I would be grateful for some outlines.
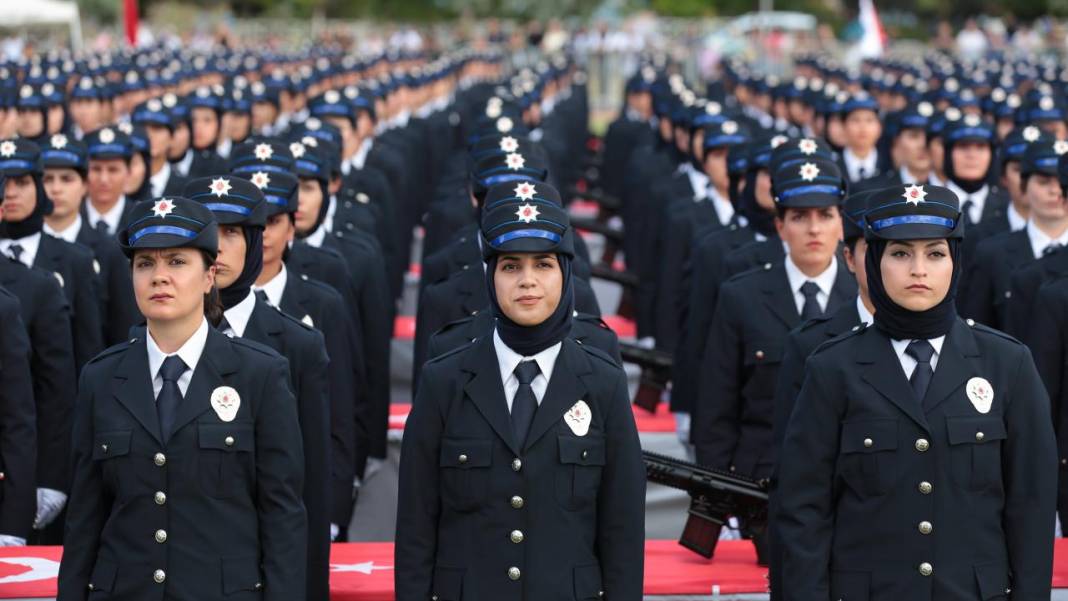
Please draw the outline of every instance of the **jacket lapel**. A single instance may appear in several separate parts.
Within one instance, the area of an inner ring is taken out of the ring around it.
[[[503,386],[500,376],[499,365],[491,336],[483,336],[476,344],[473,352],[467,353],[462,369],[473,376],[466,384],[464,389],[484,418],[516,457],[520,452],[514,438]]]
[[[579,377],[592,371],[588,360],[572,340],[565,338],[554,366],[551,378],[544,396],[538,408],[526,440],[524,451],[531,448],[537,441],[561,419],[565,413],[586,394],[586,388]]]
[[[210,328],[204,350],[194,372],[189,386],[178,408],[172,434],[196,418],[211,407],[210,401],[211,395],[215,388],[224,384],[224,377],[237,372],[238,364],[230,347],[231,343],[226,336]]]
[[[113,376],[112,389],[115,397],[134,417],[141,425],[158,443],[163,444],[163,439],[160,434],[159,421],[152,384],[154,374],[150,374],[147,349],[143,334],[124,355]]]
[[[928,432],[930,429],[920,404],[915,398],[898,358],[893,349],[890,339],[880,331],[874,328],[868,328],[860,342],[857,359],[863,379],[871,386]]]
[[[828,302],[825,312],[829,314],[836,311],[840,307],[851,301],[855,300],[857,292],[855,278],[845,265],[844,260],[840,259],[837,262],[837,268],[836,279],[830,295],[829,294]]]
[[[944,342],[932,380],[924,397],[923,406],[925,413],[930,413],[970,378],[976,374],[974,365],[968,359],[980,355],[974,336],[970,328],[957,319]]]
[[[782,261],[781,261],[763,276],[762,289],[764,297],[764,302],[779,319],[791,330],[800,323],[800,319],[786,273]]]

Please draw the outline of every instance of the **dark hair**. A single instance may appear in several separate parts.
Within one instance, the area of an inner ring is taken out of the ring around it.
[[[854,236],[845,238],[843,242],[844,242],[845,247],[849,248],[850,252],[855,255],[857,242],[863,239],[863,235],[858,236]]]
[[[224,317],[224,310],[217,285],[213,284],[212,288],[208,293],[204,295],[204,313],[205,317],[213,327],[217,327]],[[206,269],[210,269],[215,263],[215,258],[208,251],[200,250],[201,255]]]

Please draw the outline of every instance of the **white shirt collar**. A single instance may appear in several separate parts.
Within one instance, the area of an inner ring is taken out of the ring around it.
[[[82,218],[80,213],[75,212],[75,219],[67,228],[62,231],[56,231],[46,223],[43,224],[43,232],[71,243],[76,243],[78,235],[83,224]]]
[[[505,344],[494,328],[493,342],[497,357],[503,386],[508,389],[509,378],[515,378],[514,371],[520,362],[527,360],[533,360],[537,362],[541,372],[540,376],[545,378],[545,383],[550,381],[556,360],[562,347],[562,343],[558,343],[536,354],[532,357],[525,357],[516,352]],[[514,397],[514,389],[508,396],[510,409],[511,403],[510,399]],[[541,396],[535,391],[540,405]]]
[[[911,173],[905,165],[902,165],[899,169],[899,176],[902,181],[902,184],[906,185],[910,185],[918,183],[918,181]]]
[[[962,210],[966,200],[972,200],[972,205],[969,210],[968,217],[973,224],[981,222],[985,202],[989,193],[989,185],[984,184],[980,189],[970,195],[952,181],[948,181],[944,185],[955,193],[958,197]]]
[[[243,337],[252,313],[256,304],[256,299],[254,294],[251,290],[246,298],[233,307],[224,311],[224,316],[229,325],[234,336],[239,337]]]
[[[280,307],[285,287],[288,279],[287,268],[283,262],[279,273],[261,287],[254,287],[254,291],[260,290],[264,291],[270,304],[276,307]]]
[[[158,173],[155,174],[150,177],[150,185],[153,198],[157,198],[163,196],[166,187],[171,175],[171,168],[169,162],[165,161],[163,166]]]
[[[1035,259],[1042,257],[1045,250],[1050,244],[1056,243],[1062,246],[1068,246],[1068,229],[1057,238],[1053,239],[1043,232],[1034,224],[1033,220],[1029,220],[1026,225],[1026,230]]]
[[[939,186],[946,187],[946,183],[942,179],[937,176],[933,169],[928,176],[928,185],[935,185]]]
[[[682,170],[688,178],[693,192],[693,199],[698,200],[706,198],[708,190],[709,179],[706,174],[694,168],[689,162],[683,164]]]
[[[193,151],[191,146],[180,161],[176,165],[177,170],[183,177],[188,176],[193,158]]]
[[[19,261],[28,267],[32,267],[39,248],[42,233],[38,232],[19,239],[0,239],[0,251],[6,258],[11,256],[10,249],[12,245],[17,244],[22,248],[20,255]]]
[[[315,231],[304,239],[305,242],[311,246],[318,248],[322,246],[326,235],[326,227],[322,224]]]
[[[860,322],[867,325],[871,325],[874,323],[874,319],[873,315],[864,304],[859,295],[857,296],[856,303],[857,309]]]
[[[362,142],[350,161],[351,166],[357,170],[361,170],[363,169],[368,156],[373,147],[374,139],[368,135]]]
[[[322,224],[324,229],[328,232],[332,232],[334,228],[334,219],[336,214],[338,201],[335,194],[329,195],[327,211]]]
[[[90,226],[95,228],[97,222],[102,218],[108,227],[108,233],[111,235],[116,235],[126,204],[126,195],[121,195],[118,200],[107,213],[102,214],[98,212],[91,201],[85,202],[87,216]]]
[[[1010,202],[1007,209],[1007,218],[1010,231],[1018,231],[1024,229],[1028,222],[1027,218],[1023,217],[1015,208],[1014,204]]]
[[[863,167],[864,173],[864,179],[870,178],[877,175],[878,153],[877,149],[872,149],[866,158],[862,159],[858,158],[849,148],[845,148],[842,155],[849,179],[853,182],[861,180],[860,171]]]
[[[829,267],[815,277],[811,278],[803,273],[795,264],[788,253],[785,258],[785,269],[791,290],[799,307],[799,313],[804,301],[804,296],[800,290],[803,284],[812,280],[819,288],[819,294],[817,299],[822,309],[826,310],[827,302],[834,286],[837,275],[837,260],[833,255]]]
[[[165,358],[175,354],[180,357],[187,367],[187,371],[180,377],[178,383],[183,396],[187,389],[193,373],[205,348],[208,335],[208,322],[203,318],[201,324],[193,334],[176,352],[169,355],[164,353],[154,341],[150,331],[146,331],[146,345],[148,356],[150,374],[153,384],[156,397],[162,388],[162,380],[159,371]]]
[[[894,350],[901,364],[907,378],[910,378],[917,364],[916,360],[905,352],[912,339],[900,340],[896,340],[892,339],[891,342]],[[928,339],[935,351],[930,362],[932,370],[937,369],[938,359],[941,353],[945,339],[945,335],[936,338]]]
[[[726,226],[731,222],[735,214],[735,210],[729,199],[722,196],[712,185],[707,186],[707,197],[715,211],[718,219],[721,225]]]

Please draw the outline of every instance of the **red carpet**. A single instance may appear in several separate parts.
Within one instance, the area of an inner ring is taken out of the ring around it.
[[[754,593],[766,592],[766,570],[756,565],[752,545],[745,541],[720,542],[715,560],[708,561],[680,547],[673,541],[649,541],[646,546],[645,595],[667,596],[674,595],[711,595],[714,591],[723,594]],[[331,601],[391,601],[393,597],[393,543],[334,544],[331,557]],[[57,547],[0,547],[0,599],[21,598],[54,598],[61,549]],[[1058,588],[1068,588],[1068,539],[1059,539],[1057,543],[1053,585]]]
[[[670,412],[666,403],[661,403],[658,407],[656,414],[652,414],[632,404],[632,408],[639,433],[671,433],[675,431],[674,417]],[[411,404],[401,404],[395,403],[390,406],[389,426],[391,430],[403,430],[404,425],[411,408]]]
[[[621,339],[634,338],[636,335],[636,327],[633,321],[616,315],[606,315],[601,317],[605,322],[617,335]],[[415,316],[396,316],[393,337],[400,340],[410,340],[414,339],[415,331]]]

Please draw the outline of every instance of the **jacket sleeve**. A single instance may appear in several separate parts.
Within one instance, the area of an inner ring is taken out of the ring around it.
[[[257,505],[262,563],[265,576],[264,601],[288,601],[304,598],[306,585],[307,521],[302,498],[305,464],[296,404],[288,383],[288,363],[283,359],[266,359],[265,372],[258,411],[255,416]]]
[[[398,515],[404,518],[397,521],[395,551],[395,589],[396,601],[425,601],[430,597],[437,546],[438,522],[440,513],[439,462],[440,446],[444,423],[437,401],[444,383],[432,366],[423,370],[418,394],[406,423],[399,468]]]
[[[788,421],[801,389],[804,377],[805,358],[800,343],[800,332],[796,330],[785,339],[783,358],[779,369],[775,392],[773,423],[774,458],[777,466]]]
[[[78,375],[75,366],[69,306],[58,284],[47,278],[42,280],[46,285],[38,288],[32,322],[28,324],[32,348],[31,365],[35,386],[34,392],[37,411],[37,486],[63,491],[68,488],[68,464],[71,447],[71,411],[75,396]]]
[[[12,296],[11,303],[4,303],[3,313],[0,317],[0,331],[4,341],[0,348],[0,457],[4,478],[2,484],[3,495],[0,504],[0,533],[25,538],[29,535],[36,508],[35,482],[36,478],[36,413],[29,362],[30,346],[17,301]]]
[[[778,500],[778,529],[783,551],[783,598],[787,601],[828,601],[830,556],[834,524],[834,494],[833,487],[840,434],[841,388],[833,385],[825,366],[810,358],[805,366],[807,375],[786,429],[779,471]]]
[[[1013,601],[1034,601],[1050,599],[1053,561],[1053,541],[1058,475],[1056,443],[1049,417],[1049,402],[1029,352],[1021,347],[1012,397],[1006,408],[1007,438],[1002,447],[1002,472],[1004,476],[1005,503],[1003,515],[1011,572],[1013,576]]]
[[[742,342],[740,321],[735,314],[734,303],[740,296],[735,294],[732,285],[724,289],[717,305],[705,354],[701,361],[700,380],[691,433],[691,439],[696,448],[698,463],[719,469],[728,469],[739,438],[739,419],[741,408],[740,394],[742,361]]]
[[[92,261],[87,255],[77,262],[74,268],[77,286],[72,304],[73,320],[73,335],[75,343],[75,360],[79,370],[105,348],[103,338],[102,312],[100,307],[98,290],[99,284],[92,267]]]
[[[620,373],[611,396],[606,402],[606,458],[598,493],[597,530],[597,548],[600,559],[605,598],[617,601],[640,601],[643,597],[643,570],[645,531],[644,527],[646,476],[638,434],[629,401],[625,375]]]
[[[338,323],[320,324],[328,353],[329,407],[327,418],[329,422],[331,479],[331,521],[343,527],[350,521],[355,471],[356,441],[366,437],[360,430],[363,424],[356,419],[357,391],[354,379],[358,375],[352,361],[362,358],[354,354],[353,328],[338,296],[331,296],[326,305],[326,315],[338,315]]]

